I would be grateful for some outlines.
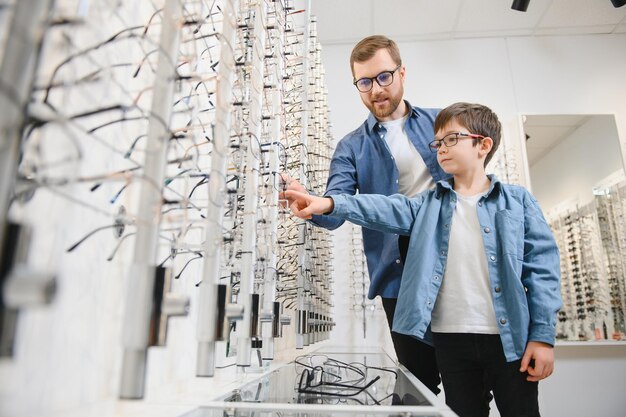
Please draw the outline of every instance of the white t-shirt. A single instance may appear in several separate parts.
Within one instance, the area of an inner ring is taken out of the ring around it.
[[[491,287],[481,230],[476,209],[476,205],[482,194],[467,197],[457,194],[457,204],[453,215],[449,242],[448,257],[442,283],[432,314],[431,328],[432,332],[453,333],[464,333],[499,334],[492,300]]]
[[[411,197],[420,192],[434,187],[434,181],[421,156],[410,141],[405,130],[408,115],[400,119],[380,123],[386,130],[384,138],[398,168],[399,174],[398,192],[404,195]]]

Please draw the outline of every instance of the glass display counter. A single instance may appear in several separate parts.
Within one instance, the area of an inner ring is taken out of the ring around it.
[[[213,403],[198,408],[180,417],[215,417],[219,416],[246,417],[251,416],[270,417],[305,416],[309,417],[352,416],[414,416],[451,417],[456,416],[441,399],[432,394],[425,386],[403,367],[396,364],[385,353],[344,353],[318,352],[297,358],[293,361],[219,398]]]

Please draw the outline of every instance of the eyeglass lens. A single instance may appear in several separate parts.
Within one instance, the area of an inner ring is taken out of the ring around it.
[[[446,136],[442,139],[436,139],[432,141],[429,145],[432,151],[433,150],[437,150],[441,148],[442,144],[445,144],[445,146],[450,147],[456,145],[458,142],[459,133],[453,133]]]

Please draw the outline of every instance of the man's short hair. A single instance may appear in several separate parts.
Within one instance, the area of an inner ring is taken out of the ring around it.
[[[499,145],[501,140],[501,124],[496,114],[489,108],[483,105],[471,103],[459,102],[451,105],[443,109],[437,116],[434,123],[434,131],[437,132],[453,120],[468,129],[470,133],[481,135],[485,137],[490,137],[493,141],[493,146],[486,158],[484,163],[485,167],[490,160],[491,160]],[[478,143],[478,139],[474,139],[474,146]]]
[[[350,64],[353,76],[354,74],[354,63],[357,62],[361,63],[370,59],[375,55],[378,50],[383,49],[387,49],[392,59],[397,65],[401,65],[402,63],[399,49],[396,43],[392,40],[382,35],[374,35],[365,38],[356,44],[352,51],[350,58]]]

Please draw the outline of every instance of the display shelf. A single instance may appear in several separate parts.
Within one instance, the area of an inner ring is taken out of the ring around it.
[[[600,346],[626,346],[626,340],[617,341],[603,340],[599,340],[597,341],[557,341],[555,347],[579,347]]]

